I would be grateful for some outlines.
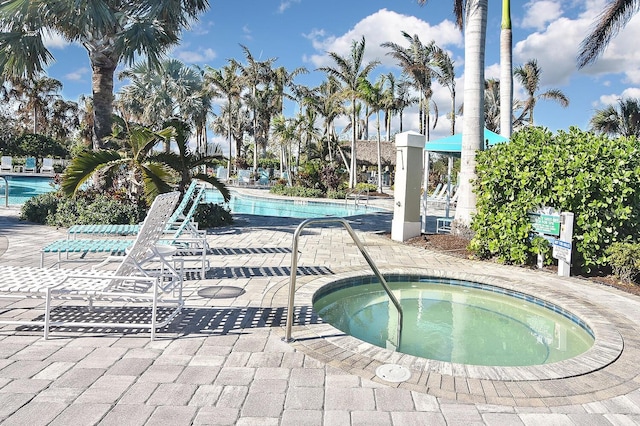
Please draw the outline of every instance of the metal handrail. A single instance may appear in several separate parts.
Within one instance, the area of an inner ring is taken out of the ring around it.
[[[298,244],[299,236],[304,228],[311,224],[318,223],[341,223],[347,231],[376,276],[379,280],[389,298],[397,310],[398,314],[398,330],[396,348],[400,346],[401,334],[403,319],[403,311],[399,302],[393,293],[382,275],[365,249],[363,245],[347,221],[342,218],[313,218],[303,221],[298,227],[293,235],[292,254],[289,294],[286,325],[285,342],[292,342],[292,329],[294,313],[294,304],[296,280],[297,276]]]
[[[0,176],[0,179],[4,180],[5,184],[5,207],[8,207],[9,203],[8,204],[9,192],[9,183],[5,176]]]

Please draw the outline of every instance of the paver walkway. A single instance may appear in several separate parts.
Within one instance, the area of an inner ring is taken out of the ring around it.
[[[186,282],[186,309],[154,342],[144,333],[103,330],[54,330],[49,340],[43,340],[40,330],[23,327],[0,328],[0,421],[4,425],[74,424],[153,425],[157,424],[300,425],[623,425],[640,424],[640,380],[637,375],[639,343],[635,333],[640,324],[640,298],[578,279],[560,279],[547,273],[460,259],[391,242],[377,231],[389,231],[391,216],[381,214],[354,218],[353,225],[380,270],[417,268],[454,274],[471,274],[515,282],[526,281],[540,291],[550,285],[585,302],[601,314],[612,313],[610,318],[626,341],[620,360],[581,381],[580,377],[570,384],[552,379],[527,388],[523,383],[495,380],[465,381],[467,389],[461,389],[460,376],[453,371],[432,376],[431,380],[390,384],[370,374],[371,361],[355,351],[350,361],[330,357],[322,348],[332,343],[325,339],[303,340],[304,326],[294,328],[294,344],[283,343],[287,285],[290,273],[292,236],[300,220],[238,215],[235,226],[209,234],[211,270],[203,277],[194,272]],[[344,230],[334,226],[308,228],[300,239],[298,279],[302,289],[323,278],[365,268],[366,264]],[[14,209],[0,209],[0,263],[35,266],[39,261],[39,248],[49,241],[65,236],[65,230],[19,222]],[[296,316],[313,322],[310,307],[297,305]]]

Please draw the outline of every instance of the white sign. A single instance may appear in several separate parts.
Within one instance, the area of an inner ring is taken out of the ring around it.
[[[571,242],[555,239],[553,242],[553,247],[552,256],[558,260],[562,260],[570,264],[571,258],[571,250],[572,246]]]

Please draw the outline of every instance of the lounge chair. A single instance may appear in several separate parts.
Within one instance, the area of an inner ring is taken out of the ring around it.
[[[55,172],[53,162],[53,158],[48,157],[44,157],[42,161],[42,166],[40,172],[43,173],[53,173]]]
[[[12,172],[12,157],[10,156],[2,156],[0,160],[0,172]]]
[[[25,165],[23,169],[24,172],[36,173],[37,171],[36,158],[34,157],[27,157],[25,161]]]
[[[74,225],[69,228],[68,235],[75,237],[83,234],[105,236],[129,236],[138,234],[140,224],[88,224],[84,225]],[[174,228],[183,220],[190,220],[191,217],[186,218],[185,211],[189,203],[194,196],[194,193],[199,186],[197,180],[192,180],[181,201],[176,208],[169,219],[167,225],[167,229]],[[199,194],[200,199],[204,194]],[[199,201],[194,199],[194,203]]]
[[[151,339],[155,337],[156,329],[170,323],[180,311],[184,303],[182,296],[182,271],[173,264],[163,263],[159,274],[151,274],[147,268],[149,263],[159,259],[155,246],[178,199],[180,193],[174,192],[157,196],[146,217],[136,238],[114,271],[95,270],[46,269],[33,267],[0,266],[0,297],[9,299],[18,298],[35,298],[44,300],[44,318],[34,320],[29,318],[0,320],[1,324],[44,326],[44,339],[48,338],[50,327],[57,326],[134,328],[148,328],[151,332]],[[65,299],[65,308],[70,300],[82,300],[89,301],[89,308],[93,309],[94,300],[112,302],[119,301],[130,307],[132,303],[142,303],[151,309],[150,320],[136,322],[130,314],[120,321],[108,322],[94,322],[72,317],[52,321],[52,299]],[[158,309],[161,302],[173,308],[165,319],[158,321]],[[11,311],[11,306],[5,306],[4,312]],[[19,304],[19,309],[24,309],[25,305]]]
[[[239,170],[238,173],[238,184],[241,185],[249,185],[253,184],[252,173],[250,170]]]
[[[258,184],[262,186],[269,186],[270,182],[269,171],[263,169],[259,171],[259,177]]]
[[[209,266],[206,256],[208,249],[208,244],[206,240],[206,232],[198,229],[192,219],[198,205],[204,196],[205,187],[197,184],[193,186],[196,193],[188,210],[185,214],[184,209],[191,198],[186,196],[166,223],[165,228],[158,241],[158,249],[164,255],[197,256],[202,265],[198,268],[204,276]],[[66,262],[75,262],[79,259],[70,259],[69,254],[79,254],[81,262],[87,262],[86,256],[90,253],[105,253],[111,256],[120,256],[126,252],[132,244],[134,240],[123,238],[95,238],[87,239],[77,238],[73,239],[69,238],[52,242],[41,249],[41,261],[40,266],[44,267],[45,255],[50,254],[57,254],[58,258],[55,265],[59,266]],[[83,233],[106,235],[135,235],[141,229],[139,225],[102,225],[75,225],[69,230],[70,235],[76,236]],[[66,258],[62,259],[64,253]]]

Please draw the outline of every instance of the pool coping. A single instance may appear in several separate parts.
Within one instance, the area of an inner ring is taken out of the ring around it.
[[[501,367],[466,365],[432,360],[395,352],[370,344],[348,335],[328,324],[298,319],[298,324],[293,327],[291,346],[330,365],[381,383],[458,400],[489,403],[509,403],[528,406],[566,404],[568,400],[596,401],[612,395],[622,395],[640,387],[640,377],[636,371],[640,352],[637,347],[638,331],[634,325],[615,313],[606,312],[606,317],[599,306],[580,296],[549,285],[531,284],[519,279],[455,272],[447,272],[433,269],[401,267],[381,269],[382,274],[422,275],[478,282],[527,294],[554,304],[580,317],[591,329],[595,337],[594,346],[584,353],[571,359],[550,364],[525,367]],[[309,277],[298,281],[299,285],[295,293],[295,306],[311,307],[314,294],[325,285],[342,279],[371,275],[370,269],[356,269],[321,277]],[[390,383],[376,376],[376,368],[386,364],[400,365],[410,370],[412,376],[403,383]],[[516,386],[521,390],[522,398],[510,398],[508,402],[498,394],[491,396],[486,387],[497,388],[501,386]],[[288,283],[284,282],[275,291],[274,298],[282,300],[288,291]],[[625,340],[632,343],[625,347]]]

